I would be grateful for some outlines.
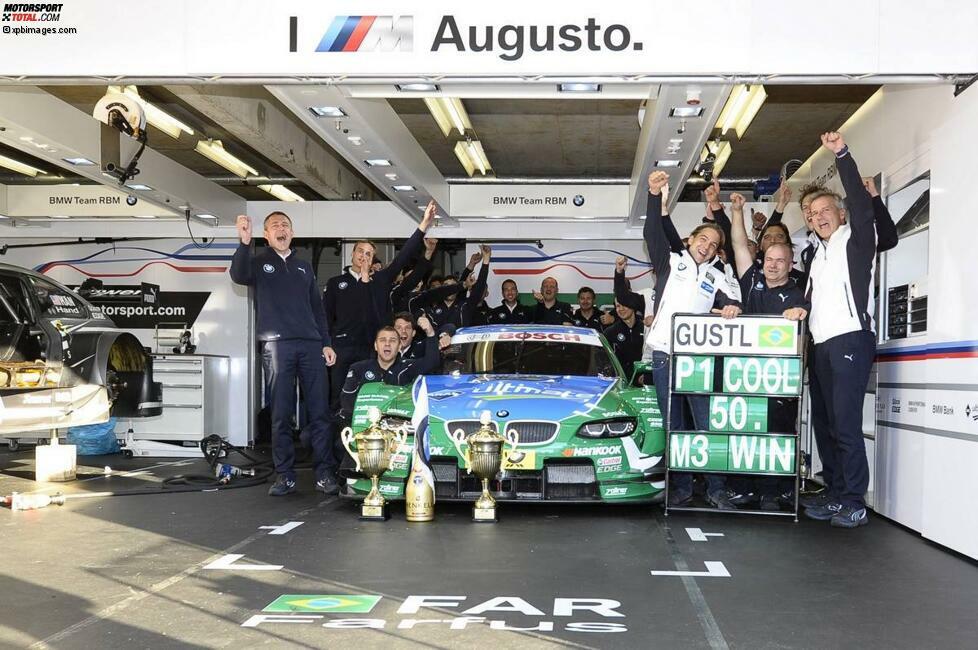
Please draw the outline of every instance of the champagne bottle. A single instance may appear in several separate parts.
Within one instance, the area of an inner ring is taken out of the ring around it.
[[[406,506],[406,521],[423,522],[434,520],[434,491],[425,476],[426,468],[417,450],[415,450],[405,492]]]

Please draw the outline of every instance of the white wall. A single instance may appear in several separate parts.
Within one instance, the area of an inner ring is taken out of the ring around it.
[[[978,507],[972,498],[974,469],[978,464],[978,420],[965,413],[978,407],[978,297],[970,286],[974,266],[973,143],[978,141],[978,91],[973,87],[955,99],[952,86],[883,87],[841,129],[863,174],[867,176],[883,171],[885,187],[899,188],[930,169],[931,173],[928,332],[924,336],[882,343],[878,352],[884,357],[900,352],[911,359],[878,363],[880,390],[877,410],[882,420],[897,426],[878,425],[875,461],[877,510],[921,534],[971,557],[978,557]],[[823,173],[833,161],[830,153],[816,152],[795,177],[803,180]],[[954,359],[945,350],[949,345],[960,351]],[[899,260],[899,246],[888,259]]]

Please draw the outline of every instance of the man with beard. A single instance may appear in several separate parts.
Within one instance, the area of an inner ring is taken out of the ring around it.
[[[262,344],[262,362],[269,392],[268,398],[271,413],[273,458],[277,479],[267,493],[271,496],[282,496],[296,491],[291,417],[295,411],[295,381],[298,376],[304,394],[317,489],[327,494],[336,494],[339,488],[334,474],[338,464],[332,453],[332,437],[324,397],[329,392],[326,366],[334,364],[336,358],[316,279],[311,264],[298,258],[290,247],[293,236],[291,220],[284,212],[272,212],[264,220],[264,237],[270,246],[257,253],[251,249],[252,225],[249,216],[238,216],[236,223],[240,243],[232,258],[230,276],[235,283],[255,287],[258,339]]]

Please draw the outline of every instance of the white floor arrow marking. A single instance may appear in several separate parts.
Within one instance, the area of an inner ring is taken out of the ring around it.
[[[686,531],[692,541],[700,542],[707,541],[709,537],[723,537],[724,533],[703,533],[700,528],[685,528]]]
[[[279,526],[260,526],[259,529],[269,530],[269,535],[283,535],[303,524],[305,522],[297,521],[290,521],[283,525]]]
[[[650,574],[654,576],[680,576],[703,577],[732,577],[722,562],[705,561],[704,564],[707,570],[705,571],[651,571]]]
[[[228,554],[202,567],[204,570],[228,570],[251,571],[277,571],[282,569],[284,565],[265,565],[243,564],[236,564],[237,560],[243,558],[244,554]]]

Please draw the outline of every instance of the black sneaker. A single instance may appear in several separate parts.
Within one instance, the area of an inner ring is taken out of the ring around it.
[[[790,508],[794,508],[794,500],[795,494],[793,488],[778,495],[778,499],[781,504]]]
[[[668,507],[683,507],[688,505],[692,502],[693,496],[692,491],[672,488],[669,492],[668,499]]]
[[[775,512],[780,510],[779,496],[767,494],[761,494],[759,505],[761,511]]]
[[[717,509],[722,510],[737,510],[736,505],[730,500],[739,494],[726,488],[721,488],[707,494],[707,499],[708,503]]]
[[[278,476],[274,484],[269,488],[268,493],[269,496],[282,496],[296,492],[296,481],[283,476]]]
[[[327,496],[336,495],[339,493],[339,485],[337,480],[332,474],[328,474],[316,482],[316,489]]]
[[[821,506],[815,506],[805,509],[805,516],[812,519],[822,521],[830,520],[842,510],[843,506],[838,501],[834,501]]]
[[[865,507],[844,506],[831,518],[830,522],[833,527],[854,528],[868,524],[868,515]]]
[[[753,502],[757,499],[757,495],[753,492],[739,492],[728,488],[726,491],[730,503],[736,506],[742,506]]]
[[[822,507],[836,501],[828,492],[828,491],[824,489],[816,493],[802,494],[799,499],[799,505],[805,508]]]

